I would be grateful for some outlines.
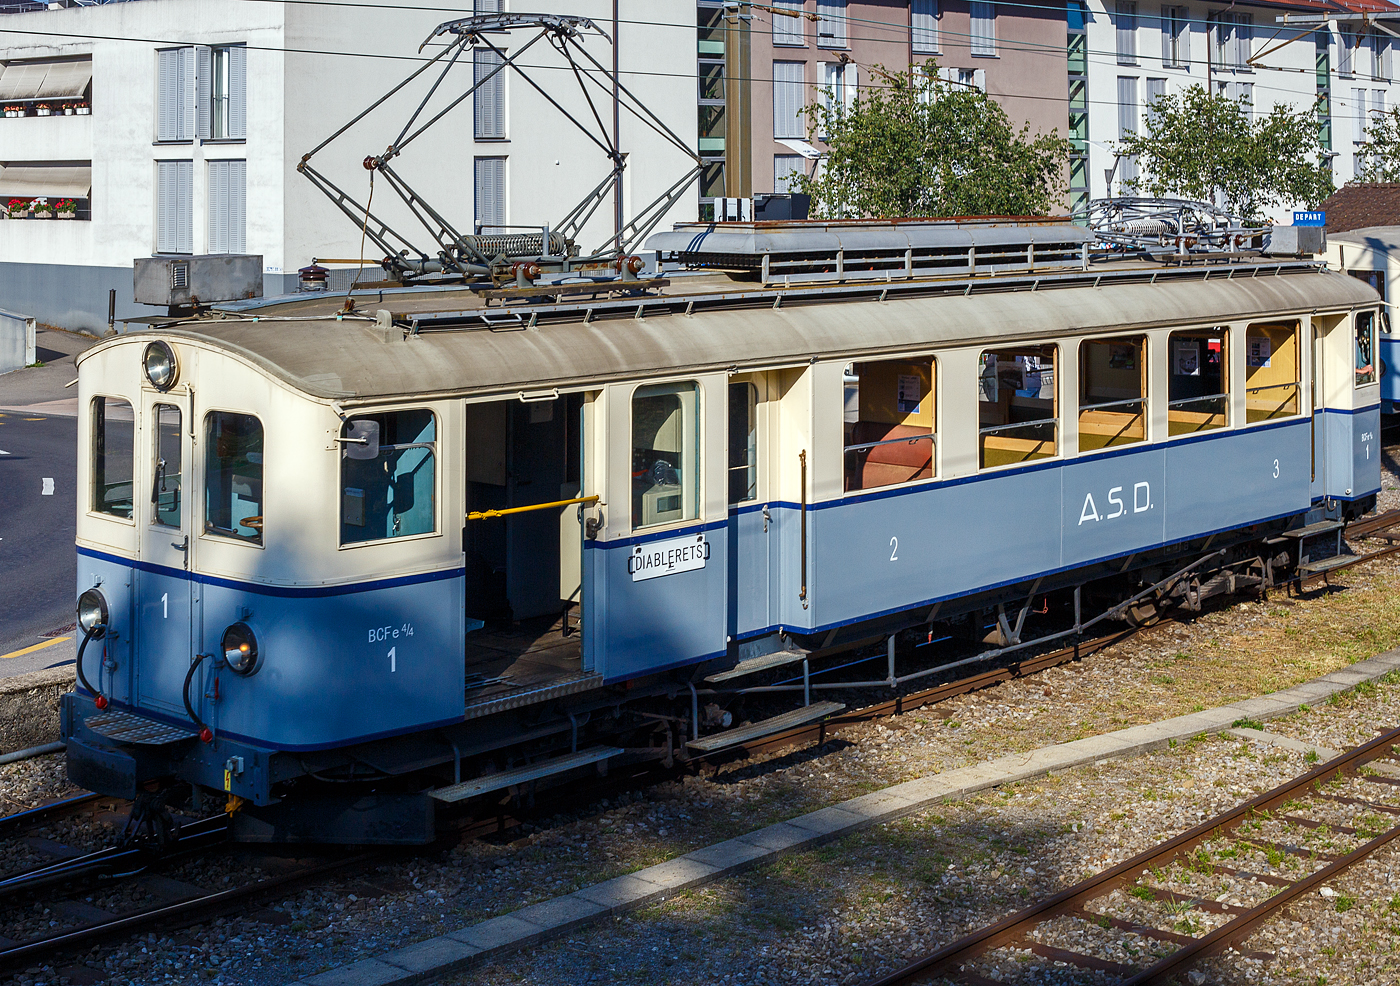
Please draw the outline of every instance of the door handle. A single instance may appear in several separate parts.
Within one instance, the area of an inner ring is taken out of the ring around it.
[[[183,567],[188,571],[188,557],[189,535],[185,535],[180,543],[171,542],[171,547],[182,551],[183,558]]]

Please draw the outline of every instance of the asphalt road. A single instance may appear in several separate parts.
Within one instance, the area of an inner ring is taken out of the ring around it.
[[[0,413],[0,656],[49,640],[38,635],[72,623],[76,577],[75,534],[76,417],[7,411]],[[23,656],[0,659],[0,676],[52,665],[71,658],[71,643],[44,646]]]

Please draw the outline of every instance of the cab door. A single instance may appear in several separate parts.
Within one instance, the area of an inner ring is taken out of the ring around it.
[[[584,585],[584,643],[586,663],[608,680],[620,680],[717,657],[726,651],[727,604],[727,512],[724,452],[728,381],[723,373],[680,380],[612,385],[594,405],[603,448],[601,501],[585,514]]]
[[[766,374],[759,373],[733,376],[728,383],[727,458],[726,489],[728,509],[729,633],[737,639],[767,630],[772,622],[770,617],[772,556],[779,542],[767,494],[767,483],[762,471],[768,460],[764,409],[768,399]]]
[[[140,564],[137,574],[135,681],[138,705],[185,716],[182,689],[193,654],[193,608],[196,602],[190,578],[192,539],[192,399],[190,393],[147,393],[143,399],[137,466],[136,496],[141,498],[140,521]]]
[[[1326,472],[1326,442],[1327,423],[1325,417],[1326,391],[1325,363],[1325,328],[1314,318],[1311,329],[1311,341],[1310,408],[1311,480],[1310,495],[1313,502],[1325,496],[1327,491]]]

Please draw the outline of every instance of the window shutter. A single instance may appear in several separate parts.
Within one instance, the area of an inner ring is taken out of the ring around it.
[[[227,161],[210,161],[208,165],[207,209],[208,219],[208,242],[207,249],[209,253],[229,253],[228,240]]]
[[[179,70],[179,122],[177,140],[193,140],[195,136],[195,104],[196,100],[195,85],[195,52],[193,47],[178,49],[180,61]]]
[[[912,0],[911,16],[912,49],[916,54],[937,53],[939,40],[938,35],[937,8],[937,0]]]
[[[473,51],[474,71],[474,82],[480,84],[473,95],[474,121],[474,135],[476,139],[500,139],[505,137],[504,114],[505,108],[504,71],[490,74],[503,63],[500,54],[490,49],[477,49]]]
[[[799,16],[789,16],[782,14],[773,14],[771,18],[773,30],[773,44],[778,45],[790,45],[801,46],[805,43],[804,20],[801,15],[804,0],[776,0],[775,8],[790,11]]]
[[[1174,64],[1172,45],[1174,21],[1172,16],[1173,8],[1164,4],[1161,8],[1160,26],[1161,44],[1161,59],[1164,67]]]
[[[845,47],[847,42],[846,31],[846,0],[818,0],[817,9],[819,18],[817,28],[819,45],[827,47]]]
[[[1363,89],[1354,89],[1353,94],[1355,125],[1355,142],[1362,142],[1366,140],[1367,118],[1367,91]]]
[[[179,61],[180,57],[178,49],[168,49],[157,52],[157,141],[170,141],[178,139],[179,119]]]
[[[178,253],[193,254],[193,161],[181,161],[176,163],[177,188]]]
[[[1137,22],[1135,2],[1125,2],[1119,1],[1115,8],[1117,55],[1120,62],[1136,63],[1136,34]]]
[[[844,102],[844,110],[848,113],[853,112],[858,93],[858,67],[856,63],[852,62],[845,65],[844,74],[844,88],[843,92]]]
[[[484,233],[495,232],[506,223],[505,194],[505,157],[480,157],[475,159],[475,217],[478,228]]]
[[[212,135],[212,49],[208,46],[195,46],[196,60],[197,121],[197,133],[200,140],[210,139]]]
[[[1177,64],[1189,68],[1190,64],[1190,50],[1191,22],[1189,16],[1189,8],[1177,8],[1179,21],[1177,25],[1176,42],[1176,54]]]
[[[247,46],[237,45],[229,48],[228,74],[227,87],[229,132],[228,137],[235,139],[246,139],[247,131],[246,115],[247,61]]]
[[[155,248],[158,253],[175,252],[176,234],[173,224],[176,207],[174,199],[175,184],[173,174],[174,162],[156,161],[156,238]]]
[[[973,83],[978,92],[986,93],[986,71],[983,69],[975,69],[973,72]]]
[[[804,102],[804,77],[805,63],[797,62],[774,61],[773,66],[773,110],[774,114],[773,131],[774,138],[801,138],[805,136],[804,122],[800,115]],[[825,83],[824,76],[818,75]]]
[[[229,208],[228,212],[229,242],[229,252],[241,254],[246,252],[246,160],[229,161],[229,171],[227,183]]]

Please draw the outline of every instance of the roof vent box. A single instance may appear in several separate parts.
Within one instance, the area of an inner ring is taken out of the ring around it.
[[[263,297],[263,257],[259,255],[214,254],[185,256],[161,256],[137,258],[134,263],[134,299],[136,303],[172,307],[187,307]]]
[[[1298,256],[1321,254],[1326,248],[1325,228],[1318,226],[1276,225],[1268,228],[1264,236],[1263,254],[1275,256]]]

